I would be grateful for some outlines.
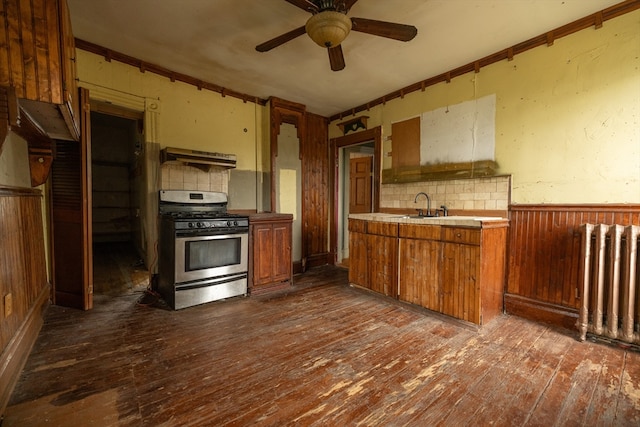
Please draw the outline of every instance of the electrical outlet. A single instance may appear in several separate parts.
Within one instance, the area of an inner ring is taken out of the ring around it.
[[[10,293],[4,296],[4,318],[9,317],[12,313],[12,294]]]

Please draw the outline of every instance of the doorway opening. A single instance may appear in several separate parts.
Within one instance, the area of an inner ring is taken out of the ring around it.
[[[350,205],[350,187],[349,172],[351,158],[372,156],[371,165],[371,207],[367,203],[366,208],[354,206],[357,210],[367,209],[371,212],[378,212],[380,208],[380,198],[382,167],[382,129],[380,125],[371,129],[332,139],[331,144],[332,154],[330,168],[335,171],[333,182],[333,215],[331,223],[331,248],[335,256],[335,263],[348,267],[349,244],[348,220]],[[365,186],[360,188],[369,188]]]
[[[143,142],[143,114],[109,106],[108,113],[101,111],[95,111],[92,104],[91,119],[91,137],[92,207],[94,295],[118,296],[144,291],[149,285],[149,273],[144,261],[141,204],[145,193],[143,186],[144,157],[142,152]]]
[[[373,212],[374,186],[373,168],[375,156],[375,144],[374,140],[339,148],[339,194],[338,249],[337,264],[345,267],[349,267],[349,247],[348,218],[350,213],[364,213]]]

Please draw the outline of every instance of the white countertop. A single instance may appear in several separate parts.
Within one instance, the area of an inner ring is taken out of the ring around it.
[[[348,218],[369,221],[390,222],[412,224],[437,225],[476,227],[480,228],[485,223],[500,222],[507,221],[507,218],[495,217],[461,216],[431,217],[423,217],[419,218],[414,216],[388,213],[365,213],[361,214],[350,214]]]

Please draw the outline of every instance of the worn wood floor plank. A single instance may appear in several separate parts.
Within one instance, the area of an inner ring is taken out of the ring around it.
[[[176,426],[386,425],[390,426],[461,425],[537,426],[542,425],[639,425],[640,416],[640,353],[594,342],[577,342],[575,333],[557,330],[516,317],[502,316],[480,329],[348,285],[346,271],[328,266],[296,277],[294,287],[285,293],[246,298],[235,298],[175,312],[160,303],[150,307],[137,304],[141,294],[96,296],[95,310],[84,312],[50,306],[44,325],[6,410],[3,426],[31,425]]]

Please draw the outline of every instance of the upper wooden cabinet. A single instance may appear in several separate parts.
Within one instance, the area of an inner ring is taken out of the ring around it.
[[[13,88],[22,113],[26,114],[52,139],[79,140],[79,129],[77,116],[78,108],[74,38],[72,33],[69,11],[66,0],[3,0],[0,4],[0,15],[3,23],[0,33],[0,86]]]

